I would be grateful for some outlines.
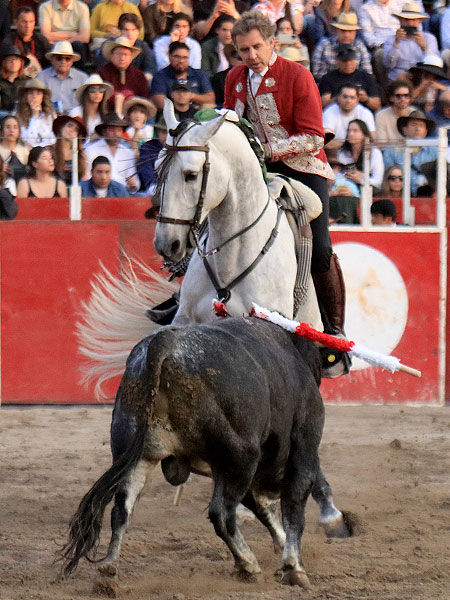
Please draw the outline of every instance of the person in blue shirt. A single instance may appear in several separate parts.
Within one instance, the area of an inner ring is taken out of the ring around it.
[[[170,98],[173,86],[177,80],[184,83],[188,83],[192,93],[192,97],[191,102],[195,105],[200,107],[205,104],[215,105],[215,100],[214,93],[209,78],[203,70],[199,69],[195,69],[189,66],[189,48],[185,43],[174,41],[169,46],[169,66],[158,71],[153,78],[150,92],[151,98],[158,110],[162,110],[164,106],[164,98]]]
[[[417,140],[417,146],[412,149],[411,158],[411,194],[415,196],[427,196],[431,194],[432,190],[430,183],[421,168],[424,164],[435,162],[438,154],[437,147],[425,147],[421,146],[421,141],[433,132],[435,128],[435,124],[433,120],[426,117],[424,113],[418,109],[405,116],[400,117],[397,121],[397,127],[400,133],[406,138]],[[386,169],[394,165],[400,166],[403,171],[404,161],[404,148],[399,148],[390,147],[385,149],[383,154],[384,164]]]
[[[130,194],[125,186],[118,182],[111,179],[111,165],[109,159],[104,156],[98,156],[92,163],[91,177],[89,180],[80,182],[82,193],[82,197],[129,197]]]

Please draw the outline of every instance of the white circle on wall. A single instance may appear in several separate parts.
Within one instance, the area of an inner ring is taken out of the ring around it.
[[[401,339],[406,325],[408,313],[408,298],[405,283],[397,267],[386,255],[370,246],[360,243],[347,242],[334,245],[334,249],[339,258],[344,276],[346,288],[346,317],[345,326],[347,338],[370,349],[386,354],[391,354]],[[370,365],[359,359],[353,359],[352,370],[368,369]]]

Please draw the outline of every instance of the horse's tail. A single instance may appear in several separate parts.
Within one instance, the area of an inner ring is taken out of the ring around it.
[[[66,576],[70,575],[77,567],[80,560],[85,557],[89,562],[101,562],[95,558],[100,535],[104,513],[106,508],[139,461],[142,455],[148,427],[147,423],[140,423],[138,427],[132,443],[128,448],[113,464],[110,469],[103,474],[82,499],[77,510],[70,521],[69,528],[69,540],[59,553],[63,562],[62,570]]]
[[[164,301],[180,288],[177,283],[170,283],[163,277],[139,261],[126,257],[119,276],[115,276],[101,264],[102,271],[91,281],[92,292],[89,301],[82,305],[81,320],[77,322],[77,334],[80,353],[88,359],[81,366],[84,384],[95,382],[95,394],[97,398],[105,398],[101,385],[109,379],[123,373],[127,357],[137,342],[151,333],[158,326],[146,317],[146,310]]]

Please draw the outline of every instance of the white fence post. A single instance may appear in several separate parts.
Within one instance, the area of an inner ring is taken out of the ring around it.
[[[78,137],[74,137],[72,140],[72,184],[70,188],[70,220],[81,220],[81,187],[78,181]]]

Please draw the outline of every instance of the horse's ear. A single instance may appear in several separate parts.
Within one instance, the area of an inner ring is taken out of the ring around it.
[[[172,130],[176,129],[180,122],[176,119],[173,102],[165,97],[164,102],[163,115],[165,120],[168,131],[172,129]]]
[[[203,122],[198,134],[196,141],[199,145],[206,145],[212,136],[214,136],[225,121],[225,116],[221,116],[221,117],[213,119],[207,122]]]

